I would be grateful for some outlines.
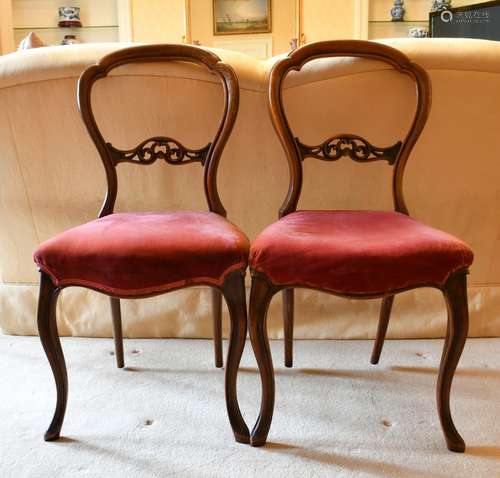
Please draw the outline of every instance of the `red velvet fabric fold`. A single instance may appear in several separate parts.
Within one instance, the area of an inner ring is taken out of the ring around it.
[[[35,252],[34,259],[39,268],[50,275],[56,285],[81,285],[119,296],[139,296],[157,293],[191,284],[222,284],[226,274],[237,269],[244,269],[248,262],[249,240],[236,226],[215,213],[178,211],[170,213],[116,213],[74,228],[60,234],[42,244]]]
[[[256,238],[251,247],[249,264],[252,270],[263,273],[277,285],[300,285],[347,295],[366,295],[383,293],[423,284],[442,286],[452,272],[469,266],[473,259],[473,252],[465,243],[451,235],[428,226],[400,213],[380,211],[297,211],[270,225]]]

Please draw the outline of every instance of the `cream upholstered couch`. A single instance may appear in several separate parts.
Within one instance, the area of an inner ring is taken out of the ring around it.
[[[43,48],[0,57],[0,329],[11,334],[36,334],[37,273],[31,257],[36,245],[58,232],[95,218],[106,189],[102,164],[81,122],[76,104],[76,81],[84,68],[123,44],[106,44]],[[433,84],[433,105],[430,119],[408,165],[405,180],[406,199],[412,216],[465,239],[475,251],[469,290],[472,336],[500,335],[500,44],[484,40],[387,40],[429,71]],[[303,141],[311,145],[339,132],[358,133],[377,145],[393,144],[408,125],[414,97],[410,81],[378,63],[350,59],[317,61],[287,80],[285,98],[291,121]],[[193,147],[204,145],[219,112],[220,89],[214,78],[197,68],[172,64],[123,67],[112,80],[96,90],[97,118],[113,144],[132,147],[152,135],[170,135]],[[230,218],[252,238],[276,217],[287,188],[288,172],[284,155],[270,123],[266,105],[267,75],[275,60],[260,62],[235,52],[217,51],[235,70],[240,80],[241,100],[238,122],[220,163],[219,191]],[[377,163],[361,165],[346,159],[333,164],[311,160],[305,161],[305,182],[300,208],[391,208],[389,165]],[[116,210],[153,210],[205,208],[199,164],[176,167],[158,163],[152,166],[119,165],[119,197]],[[124,302],[124,335],[142,337],[158,336],[211,337],[210,296],[204,289],[189,289],[150,299]],[[374,337],[380,301],[349,301],[310,291],[297,293],[296,337]],[[445,306],[439,291],[423,289],[397,296],[389,332],[389,337],[439,337],[445,330]],[[59,303],[60,334],[108,337],[112,331],[107,298],[89,291],[77,288],[65,290]],[[282,337],[279,296],[270,308],[270,336]]]

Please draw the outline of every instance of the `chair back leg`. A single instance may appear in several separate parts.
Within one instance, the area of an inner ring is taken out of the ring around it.
[[[455,427],[450,410],[450,391],[455,371],[462,353],[468,333],[468,305],[466,276],[468,272],[461,271],[451,275],[444,287],[443,292],[447,303],[448,313],[447,332],[439,372],[437,384],[437,403],[438,411],[447,446],[450,451],[459,452],[465,452],[465,443]]]
[[[286,367],[290,368],[293,367],[293,341],[294,319],[294,289],[285,289],[282,294],[283,304],[284,339],[284,351],[285,357],[284,362]]]
[[[377,333],[371,357],[370,364],[378,364],[384,343],[387,331],[394,299],[394,295],[382,298],[382,303],[380,311]]]
[[[212,288],[212,300],[213,322],[214,343],[215,361],[215,365],[218,369],[223,367],[223,357],[222,334],[222,294],[218,289]]]
[[[124,368],[124,361],[123,338],[123,334],[121,313],[120,300],[119,298],[111,297],[110,300],[112,316],[113,329],[113,333],[115,348],[116,363],[118,368]]]
[[[45,441],[53,441],[58,439],[63,422],[66,409],[68,393],[68,386],[67,371],[63,352],[58,333],[56,315],[56,308],[57,300],[60,290],[53,283],[50,277],[41,271],[39,298],[37,316],[37,321],[39,336],[52,370],[56,386],[57,394],[57,398],[56,407],[52,421],[44,436]]]

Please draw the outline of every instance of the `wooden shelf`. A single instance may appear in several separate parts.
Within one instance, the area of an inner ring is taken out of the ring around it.
[[[413,24],[417,25],[421,25],[423,23],[428,23],[428,19],[424,19],[426,20],[412,20],[406,21],[408,20],[402,21],[388,21],[384,20],[380,21],[379,20],[373,21],[369,21],[369,24],[380,24],[391,25],[406,24],[411,26]]]
[[[423,27],[428,28],[428,21],[418,22],[411,22],[407,21],[403,22],[392,22],[369,22],[368,29],[368,34],[370,39],[395,38],[401,38],[408,37],[408,33],[411,28],[418,27]]]
[[[72,27],[57,27],[59,26],[51,27],[46,27],[42,26],[36,27],[14,27],[14,31],[31,31],[46,30],[67,31],[71,30],[78,31],[89,29],[103,29],[118,28],[118,25],[100,25],[96,26],[92,26]]]
[[[119,28],[116,26],[100,26],[98,27],[83,27],[73,28],[51,27],[29,28],[15,28],[13,32],[14,34],[14,41],[16,45],[30,32],[35,32],[46,45],[51,46],[60,45],[65,35],[75,35],[76,39],[83,43],[119,42]]]

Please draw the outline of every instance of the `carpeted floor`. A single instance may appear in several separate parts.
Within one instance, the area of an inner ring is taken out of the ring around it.
[[[226,415],[223,394],[223,372],[213,367],[212,342],[200,340],[126,340],[126,370],[116,370],[110,339],[63,339],[70,381],[69,403],[61,441],[51,443],[42,442],[43,433],[52,416],[55,394],[51,372],[37,338],[2,336],[0,340],[0,371],[2,396],[0,402],[0,477],[220,477],[314,477],[319,476],[358,477],[500,477],[500,339],[475,339],[468,342],[453,386],[452,403],[456,425],[469,447],[463,456],[446,450],[435,407],[435,380],[443,341],[387,341],[379,366],[369,366],[371,341],[295,341],[295,369],[287,370],[282,365],[282,342],[272,342],[277,374],[276,408],[268,445],[262,449],[234,443]],[[260,383],[250,346],[247,342],[239,380],[240,403],[249,426],[253,426],[260,401]]]

